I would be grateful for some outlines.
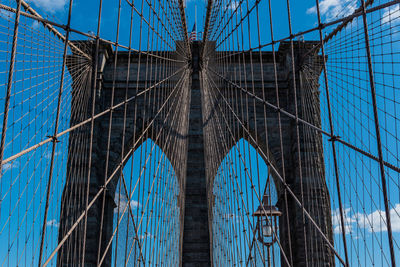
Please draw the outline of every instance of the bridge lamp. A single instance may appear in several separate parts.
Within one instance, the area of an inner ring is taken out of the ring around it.
[[[278,224],[277,226],[278,217],[282,215],[276,206],[268,205],[269,196],[264,194],[263,202],[253,214],[252,216],[257,217],[257,228],[258,240],[265,246],[269,246],[273,245],[276,241],[277,236]]]

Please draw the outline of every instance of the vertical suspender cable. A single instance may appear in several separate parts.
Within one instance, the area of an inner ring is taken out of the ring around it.
[[[365,1],[361,0],[363,17],[364,31],[365,42],[368,62],[369,79],[373,106],[375,128],[376,132],[377,146],[379,159],[379,163],[381,175],[382,191],[384,199],[385,212],[386,218],[386,224],[387,228],[392,267],[396,266],[395,256],[393,242],[393,238],[391,221],[389,203],[387,191],[387,185],[385,172],[385,168],[383,162],[383,157],[381,137],[379,122],[375,83],[374,77],[374,73],[372,65],[372,59],[370,47],[370,43],[368,30],[368,26],[366,14]]]
[[[92,74],[92,95],[91,93],[92,101],[91,118],[90,133],[89,148],[88,169],[86,185],[85,213],[84,218],[83,244],[82,265],[84,264],[85,260],[86,245],[87,223],[88,210],[90,189],[91,165],[92,160],[93,142],[94,125],[94,121],[96,102],[97,73],[98,67],[98,60],[100,36],[100,31],[102,7],[103,0],[99,0],[99,5],[98,20],[96,38],[96,43],[94,56],[94,60]]]
[[[316,6],[318,19],[320,43],[322,56],[325,87],[325,91],[326,95],[328,112],[330,128],[330,133],[332,137],[331,139],[333,159],[334,159],[334,165],[336,182],[338,199],[339,204],[341,229],[345,256],[346,266],[349,266],[348,249],[347,250],[346,232],[343,205],[342,203],[340,186],[339,179],[339,173],[337,161],[336,147],[335,144],[336,139],[334,134],[333,121],[331,109],[330,97],[328,81],[328,76],[327,71],[325,50],[323,37],[321,25],[321,17],[320,13],[319,0],[316,0]]]
[[[21,5],[21,1],[19,0],[17,4],[17,8],[14,26],[13,40],[12,47],[10,63],[9,71],[8,76],[7,88],[5,100],[4,113],[2,132],[0,147],[0,180],[2,179],[3,169],[3,161],[5,146],[6,133],[7,129],[9,109],[11,95],[11,91],[13,79],[14,70],[16,53],[17,47],[18,33],[20,13]],[[2,194],[1,196],[2,188],[2,182],[0,182],[0,219],[1,217],[1,212]]]
[[[46,191],[46,198],[45,211],[43,221],[40,248],[39,259],[38,266],[40,267],[42,260],[43,248],[45,237],[47,223],[47,219],[49,204],[50,192],[51,190],[52,176],[54,168],[55,151],[57,142],[58,142],[57,137],[59,122],[60,113],[61,105],[61,99],[63,91],[65,71],[67,54],[68,45],[70,30],[69,28],[70,26],[73,0],[70,0],[69,5],[68,20],[64,45],[63,60],[61,73],[61,77],[58,96],[57,112],[54,130],[54,134],[52,138],[52,150],[50,166],[49,173],[49,177]]]

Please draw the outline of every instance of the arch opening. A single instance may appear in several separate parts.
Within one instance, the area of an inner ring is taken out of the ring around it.
[[[263,266],[269,263],[274,266],[280,266],[280,248],[276,242],[270,246],[266,246],[261,243],[258,237],[258,227],[257,218],[253,215],[263,201],[263,196],[268,196],[268,201],[263,205],[277,206],[278,196],[278,192],[272,175],[267,165],[265,160],[249,142],[242,138],[231,148],[222,161],[216,173],[213,183],[212,233],[213,261],[216,266],[226,266],[234,264],[241,266],[244,265],[258,265]],[[273,230],[273,235],[279,241],[279,218],[277,218],[276,226]]]
[[[160,147],[148,137],[132,154],[126,163],[117,183],[114,196],[115,203],[113,221],[112,262],[118,266],[123,265],[134,266],[145,263],[146,265],[165,264],[169,266],[179,266],[180,214],[180,209],[178,203],[178,198],[180,191],[179,182],[172,164]]]

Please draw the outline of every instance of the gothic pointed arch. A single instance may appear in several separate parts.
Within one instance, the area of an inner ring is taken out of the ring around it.
[[[243,137],[235,143],[222,160],[215,177],[213,181],[212,202],[212,219],[212,234],[213,254],[214,264],[218,266],[218,260],[224,252],[229,254],[229,248],[224,247],[224,242],[229,242],[231,247],[237,261],[249,263],[249,257],[253,258],[257,258],[262,262],[267,261],[266,256],[269,252],[276,263],[280,263],[280,256],[279,247],[276,243],[273,247],[266,248],[260,243],[258,233],[259,223],[256,217],[252,216],[260,206],[260,204],[274,206],[278,203],[279,193],[275,185],[275,182],[267,163],[262,156],[254,146]],[[279,239],[279,218],[276,218],[274,232],[278,241]]]
[[[126,264],[130,265],[134,265],[139,261],[143,260],[150,263],[154,260],[150,251],[156,255],[168,253],[170,257],[175,259],[176,265],[179,261],[180,235],[180,223],[181,211],[179,207],[179,199],[180,191],[179,182],[172,164],[162,149],[150,138],[146,138],[129,157],[125,164],[123,171],[123,175],[117,183],[114,195],[114,199],[115,205],[113,217],[113,229],[118,229],[113,240],[113,251],[137,251],[127,258],[113,256],[112,262],[116,262],[118,266]],[[167,213],[169,217],[169,221],[162,219]]]

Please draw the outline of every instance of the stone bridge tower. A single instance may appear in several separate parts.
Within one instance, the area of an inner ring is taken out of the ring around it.
[[[127,156],[130,146],[139,147],[138,138],[146,127],[151,127],[150,137],[162,149],[165,142],[173,142],[174,146],[186,152],[184,156],[169,147],[163,151],[175,169],[180,185],[179,201],[181,228],[180,246],[181,266],[212,266],[212,230],[209,224],[212,220],[212,180],[218,167],[230,149],[211,142],[219,138],[210,138],[212,122],[215,118],[215,108],[221,99],[210,98],[212,88],[208,88],[203,81],[206,73],[205,66],[218,72],[219,65],[210,59],[201,58],[202,43],[196,41],[191,44],[192,57],[187,67],[184,63],[176,64],[173,72],[151,77],[145,75],[145,64],[140,64],[145,56],[132,52],[129,60],[127,52],[119,52],[116,73],[114,103],[121,103],[127,98],[135,98],[136,105],[127,104],[127,115],[124,123],[124,105],[113,109],[108,175],[118,166],[122,158]],[[300,197],[300,187],[298,154],[302,160],[303,182],[309,195],[304,196],[306,209],[333,243],[329,192],[326,186],[321,134],[309,130],[307,136],[300,130],[301,147],[299,152],[296,146],[296,121],[286,116],[281,116],[284,158],[282,163],[281,156],[277,111],[266,106],[268,128],[263,130],[265,103],[259,101],[256,107],[238,115],[248,128],[249,134],[237,130],[235,138],[230,140],[232,146],[242,138],[254,144],[253,140],[259,140],[258,146],[280,172],[284,163],[286,180],[296,195]],[[90,156],[88,144],[82,148],[82,153],[91,157],[91,173],[89,185],[84,173],[75,173],[84,162],[76,163],[70,154],[68,162],[67,183],[63,191],[59,240],[63,237],[85,206],[85,198],[78,196],[76,188],[89,188],[89,201],[95,196],[104,183],[109,116],[101,116],[94,121],[93,148]],[[280,240],[286,253],[291,249],[294,266],[305,266],[305,251],[309,255],[308,261],[317,266],[334,266],[334,261],[332,253],[307,219],[304,226],[301,209],[288,195],[288,211],[283,204],[283,187],[279,179],[274,178],[279,198],[278,205],[283,214],[280,224]],[[262,80],[267,100],[274,105],[276,101],[272,52],[243,53],[231,60],[224,72],[225,77],[239,75],[242,84],[254,84],[255,96],[262,97]],[[306,64],[313,75],[307,83],[317,85],[321,70],[320,57],[313,55],[305,56],[315,43],[311,42],[295,43],[298,106],[300,114],[311,111],[313,116],[306,119],[315,125],[320,125],[318,86],[307,86],[302,80],[302,70]],[[96,266],[100,229],[102,223],[102,252],[113,232],[114,196],[118,180],[114,178],[107,186],[104,219],[101,223],[101,200],[96,201],[88,213],[88,231],[86,237],[85,266]],[[96,113],[110,108],[115,54],[110,45],[101,45],[98,61],[98,72],[96,94]],[[177,85],[183,89],[178,108],[179,117],[172,125],[166,117],[155,116],[157,103],[163,103],[167,94],[161,90],[155,90],[151,100],[136,94],[148,86],[147,81],[157,82],[155,77],[160,81],[172,74],[166,90],[170,93]],[[294,114],[293,88],[289,43],[281,43],[277,55],[277,73],[281,108]],[[81,226],[63,246],[58,253],[58,266],[76,266],[81,260],[83,233]],[[79,139],[89,139],[90,127],[86,126],[70,134],[70,147]],[[217,78],[217,84],[225,98],[233,103],[232,90],[240,90]],[[84,100],[88,106],[92,103],[91,88],[92,74],[90,69],[86,75],[87,95]],[[245,75],[249,68],[243,64],[243,57],[259,69],[251,81],[251,75]],[[157,139],[155,135],[166,128],[173,130],[172,140]],[[71,124],[90,118],[90,114],[77,114],[71,113]],[[161,70],[163,64],[154,60],[151,66],[154,74]],[[307,239],[313,240],[314,246],[304,247],[304,227],[307,232]],[[291,222],[291,248],[289,248],[286,218]],[[160,51],[158,53],[181,59],[176,52]],[[253,105],[253,97],[244,98],[241,105]],[[111,266],[111,253],[107,253],[103,266]],[[306,154],[313,154],[313,164],[306,164]],[[218,147],[219,155],[211,154],[209,147]],[[239,122],[231,122],[231,129],[240,128]],[[83,99],[74,95],[72,105]],[[128,59],[131,72],[126,82]],[[208,51],[209,56],[225,52]],[[184,82],[178,80],[182,75],[187,76]],[[85,43],[85,47],[91,47],[93,52],[94,45]],[[263,141],[268,133],[268,145]],[[130,87],[126,96],[126,83]],[[263,70],[259,67],[262,60]],[[138,82],[136,73],[140,73]]]

